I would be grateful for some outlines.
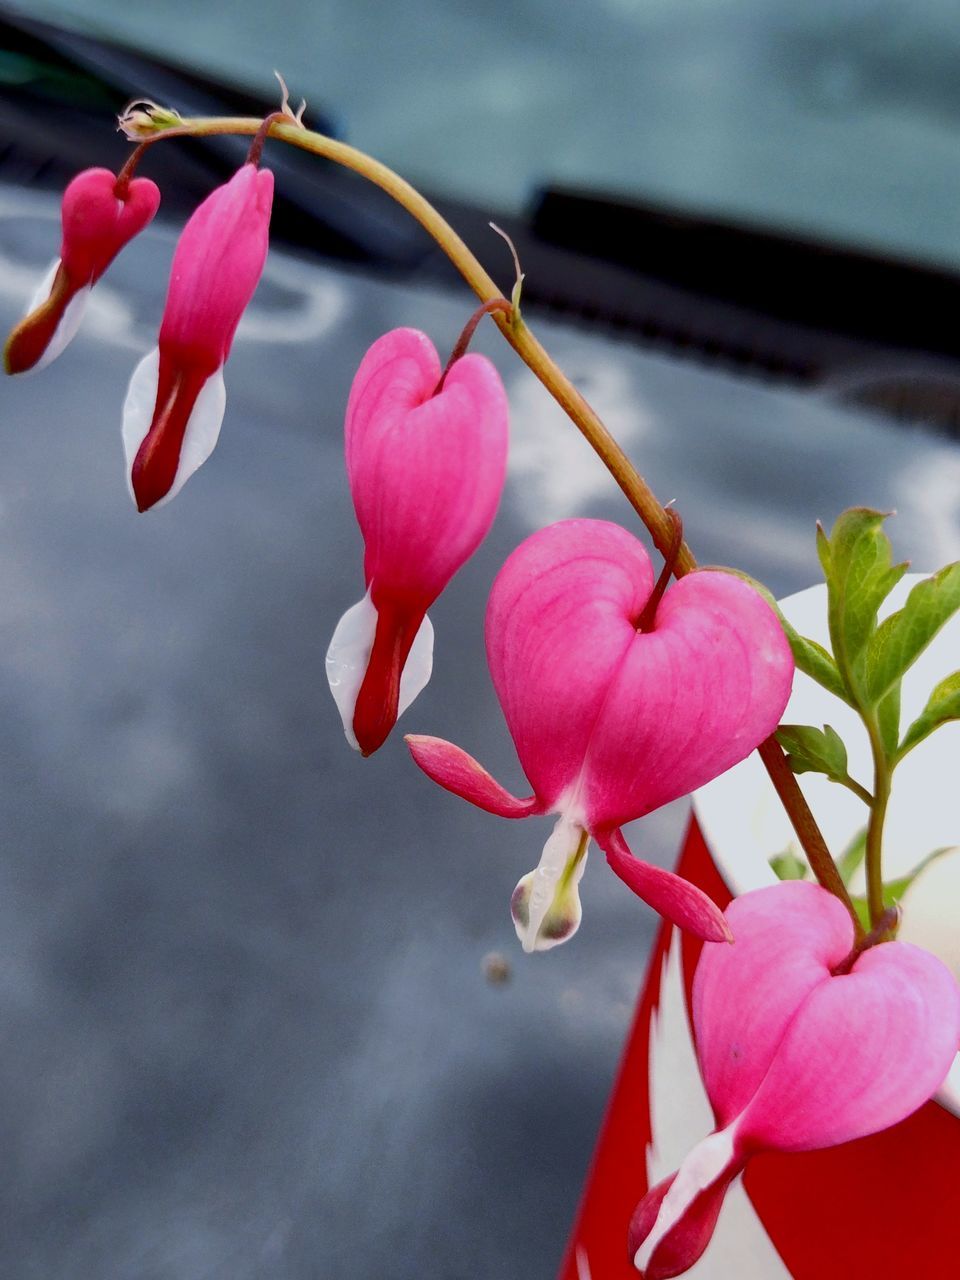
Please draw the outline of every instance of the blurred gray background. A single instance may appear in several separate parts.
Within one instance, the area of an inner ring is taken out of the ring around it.
[[[579,0],[559,5],[548,0],[397,0],[279,0],[268,9],[252,0],[200,5],[184,0],[132,5],[125,0],[35,0],[29,12],[122,40],[246,83],[271,99],[273,67],[282,70],[293,92],[332,113],[350,140],[435,191],[459,195],[493,209],[519,209],[541,181],[577,182],[703,211],[727,214],[942,263],[960,263],[960,77],[960,20],[954,0],[682,0]]]
[[[0,1277],[21,1280],[547,1280],[557,1269],[655,929],[653,915],[591,854],[579,936],[549,956],[522,957],[507,911],[515,880],[535,864],[550,824],[489,818],[425,781],[395,737],[369,762],[348,750],[323,676],[323,653],[338,616],[362,594],[361,548],[342,469],[342,416],[351,377],[368,343],[395,324],[421,326],[446,353],[474,304],[468,293],[297,258],[276,246],[227,368],[228,410],[219,449],[169,508],[138,518],[126,494],[118,422],[127,377],[155,339],[177,227],[160,218],[98,285],[81,337],[48,372],[0,384]],[[959,250],[954,11],[947,4],[619,4],[287,7],[85,4],[35,7],[240,79],[272,99],[271,67],[337,117],[348,137],[440,191],[517,210],[542,179],[572,178],[955,263]],[[531,317],[532,324],[665,499],[675,498],[701,560],[741,565],[783,595],[816,579],[813,525],[855,502],[896,509],[895,550],[928,570],[960,555],[960,449],[955,442],[804,390]],[[524,785],[486,673],[481,627],[488,584],[509,550],[543,522],[579,513],[634,523],[630,510],[557,408],[489,326],[477,338],[505,376],[513,417],[509,485],[492,535],[431,612],[438,632],[435,678],[399,727],[454,738],[515,791]],[[58,242],[56,198],[9,183],[0,187],[0,328],[15,320]],[[676,856],[688,809],[679,802],[628,832],[635,852],[666,864]],[[511,981],[491,986],[482,963],[491,951],[508,958]]]

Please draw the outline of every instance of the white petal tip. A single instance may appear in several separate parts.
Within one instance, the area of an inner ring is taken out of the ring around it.
[[[77,292],[70,300],[42,355],[26,373],[36,373],[50,365],[65,349],[73,339],[78,331],[88,304],[92,286],[88,285]],[[24,312],[24,316],[29,315],[45,303],[49,297],[60,263],[59,257],[53,261],[31,298]]]
[[[196,398],[188,419],[180,449],[179,461],[173,482],[165,495],[151,505],[151,509],[157,509],[173,499],[196,470],[209,458],[217,443],[225,411],[226,395],[222,365],[204,384]],[[132,485],[133,464],[152,423],[156,406],[159,371],[159,348],[155,347],[137,365],[130,380],[123,408],[122,433],[128,490],[136,503]]]
[[[378,614],[368,591],[364,598],[345,612],[339,620],[326,654],[325,667],[330,690],[340,714],[346,739],[353,749],[360,750],[353,728],[356,701],[366,672],[375,637]],[[434,630],[429,617],[425,616],[409,653],[400,679],[398,717],[410,706],[429,681],[432,672],[434,639]]]
[[[586,864],[587,850],[586,834],[580,826],[561,816],[546,843],[539,866],[519,880],[511,898],[511,912],[516,933],[524,952],[546,951],[570,940],[579,929],[582,917],[579,886]]]

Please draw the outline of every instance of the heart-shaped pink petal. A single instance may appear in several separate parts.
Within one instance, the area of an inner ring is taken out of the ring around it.
[[[582,794],[589,826],[619,826],[694,790],[743,759],[776,728],[790,693],[794,667],[790,646],[774,613],[758,593],[740,579],[722,572],[698,571],[671,585],[660,604],[652,631],[636,633],[608,689],[590,738]]]
[[[122,196],[117,195],[118,176],[106,169],[95,168],[82,171],[67,185],[62,202],[62,238],[61,261],[73,285],[77,288],[96,281],[123,247],[153,219],[160,202],[159,188],[148,178],[135,178],[127,184]]]
[[[367,352],[352,385],[346,416],[346,459],[349,482],[365,546],[365,575],[375,606],[387,593],[398,604],[409,602],[424,612],[479,545],[493,521],[504,481],[508,438],[508,407],[502,383],[492,363],[481,355],[465,355],[452,366],[439,393],[434,395],[441,373],[438,355],[426,334],[404,327],[383,335]]]
[[[523,768],[545,808],[556,808],[579,780],[590,739],[613,681],[636,635],[634,622],[653,588],[653,573],[647,554],[637,539],[615,524],[596,520],[569,520],[553,524],[529,537],[508,559],[494,582],[487,610],[485,632],[490,672]]]
[[[274,186],[273,173],[247,162],[227,182],[214,190],[194,211],[181,233],[174,255],[159,340],[161,352],[169,353],[180,367],[187,365],[208,377],[227,359],[238,324],[258,285],[266,259]]]
[[[701,954],[693,985],[693,1017],[699,1060],[705,1086],[720,1127],[730,1124],[753,1097],[768,1070],[790,1020],[812,990],[831,976],[831,970],[849,954],[854,940],[850,916],[837,898],[811,882],[792,881],[751,892],[732,901],[725,914],[734,939],[734,946],[706,945]]]
[[[787,1027],[769,1069],[739,1124],[739,1139],[744,1146],[799,1151],[841,1143],[885,1129],[917,1110],[941,1085],[956,1054],[960,1035],[960,995],[952,975],[935,956],[909,943],[889,942],[870,949],[858,959],[849,974],[829,978],[812,991]]]

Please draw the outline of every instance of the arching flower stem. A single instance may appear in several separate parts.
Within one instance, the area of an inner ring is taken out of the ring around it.
[[[483,303],[505,302],[501,291],[468,246],[440,214],[410,183],[379,161],[352,146],[307,129],[281,112],[264,119],[247,117],[181,118],[171,127],[165,114],[155,118],[148,113],[121,119],[121,126],[132,141],[149,144],[167,138],[233,135],[270,137],[330,160],[363,176],[399,203],[437,243]],[[675,526],[671,513],[660,502],[601,419],[512,308],[499,306],[490,313],[506,340],[563,409],[595,451],[647,529],[657,549],[666,558],[671,555]],[[760,745],[759,752],[818,881],[844,904],[852,919],[857,940],[863,936],[862,926],[817,824],[774,736]],[[683,540],[675,552],[674,575],[679,578],[697,568],[696,558]]]

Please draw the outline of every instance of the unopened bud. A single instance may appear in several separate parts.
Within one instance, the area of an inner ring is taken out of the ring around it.
[[[149,100],[135,100],[128,104],[118,116],[118,130],[124,133],[127,138],[133,141],[139,141],[178,126],[182,123],[182,118],[178,112],[171,108],[161,106]]]

